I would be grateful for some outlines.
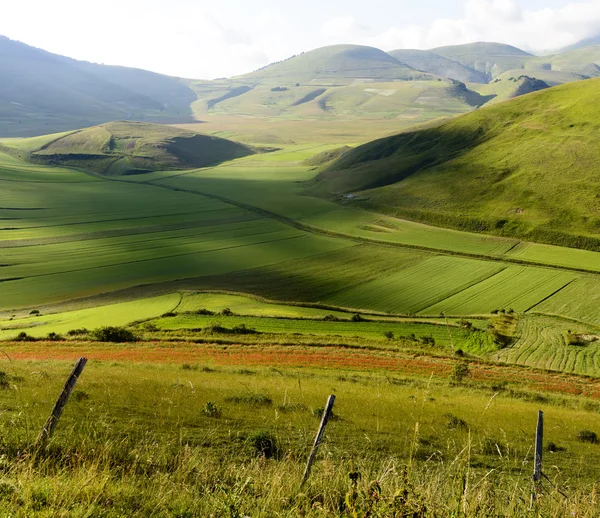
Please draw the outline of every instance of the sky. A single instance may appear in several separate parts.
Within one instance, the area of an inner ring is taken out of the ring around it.
[[[483,41],[493,41],[510,44],[535,53],[548,52],[600,33],[600,0],[278,0],[167,0],[104,0],[100,2],[88,2],[84,0],[21,0],[3,3],[0,15],[0,34],[55,53],[98,63],[136,67],[179,77],[211,79],[242,74],[298,53],[331,44],[348,43],[374,46],[387,51],[399,48],[429,49],[438,46]]]

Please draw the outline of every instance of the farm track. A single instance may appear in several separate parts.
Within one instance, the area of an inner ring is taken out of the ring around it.
[[[590,269],[556,265],[540,262],[515,259],[504,256],[499,257],[483,254],[477,254],[466,252],[458,252],[424,246],[397,243],[370,238],[353,236],[345,233],[321,228],[306,224],[271,211],[229,198],[214,194],[196,190],[180,188],[152,181],[133,182],[114,178],[108,178],[85,171],[89,175],[106,180],[130,184],[134,183],[161,188],[177,192],[182,192],[220,201],[252,212],[266,218],[270,218],[302,231],[333,237],[350,240],[361,243],[368,243],[388,247],[418,250],[442,255],[453,256],[497,262],[515,264],[526,266],[539,266],[557,270],[586,273],[600,275],[599,271]]]

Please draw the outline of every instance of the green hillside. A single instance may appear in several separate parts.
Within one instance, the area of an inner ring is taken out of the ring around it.
[[[388,81],[422,79],[432,79],[431,75],[417,71],[386,53],[376,48],[356,45],[334,45],[316,49],[267,66],[254,72],[240,76],[234,79],[246,83],[255,83],[287,86],[297,83],[304,85],[309,84],[313,86],[325,86],[350,84],[356,80],[362,83],[366,80],[379,81]]]
[[[532,55],[522,50],[512,46],[498,43],[488,42],[479,42],[461,45],[448,46],[431,49],[432,52],[441,56],[458,62],[466,66],[485,74],[490,78],[495,77],[506,70],[523,68],[525,62],[532,58]]]
[[[348,152],[317,177],[310,187],[311,192],[330,197],[345,193],[359,193],[369,199],[361,203],[368,207],[403,217],[427,221],[442,225],[600,250],[600,176],[599,131],[600,109],[597,100],[600,80],[592,79],[548,89],[466,115],[436,127],[377,140]]]
[[[399,49],[388,52],[391,56],[415,69],[433,74],[440,77],[454,79],[466,83],[470,82],[477,83],[488,83],[488,75],[455,61],[429,51],[409,49]]]
[[[0,146],[0,150],[29,161],[53,165],[66,165],[80,168],[111,176],[137,174],[158,170],[188,169],[202,167],[249,155],[255,152],[249,147],[229,140],[157,124],[128,122],[113,122],[68,133],[8,142]]]
[[[50,53],[4,37],[0,35],[0,74],[2,82],[0,89],[0,136],[28,136],[80,128],[112,120],[131,118],[185,122],[191,120],[190,104],[195,100],[194,92],[183,82],[177,79],[141,70],[100,65],[78,61]]]

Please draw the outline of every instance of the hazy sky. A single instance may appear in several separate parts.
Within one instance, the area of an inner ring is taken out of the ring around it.
[[[279,0],[104,0],[100,3],[81,0],[17,0],[3,3],[0,15],[0,34],[57,53],[80,59],[101,63],[139,67],[172,75],[206,79],[245,73],[271,62],[324,45],[339,43],[354,43],[376,46],[385,50],[400,48],[423,48],[485,40],[508,43],[536,52],[559,48],[600,32],[600,0]]]

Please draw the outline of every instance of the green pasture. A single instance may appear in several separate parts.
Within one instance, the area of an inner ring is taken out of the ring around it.
[[[11,317],[7,315],[0,319],[0,339],[4,340],[13,338],[22,331],[33,337],[44,337],[52,332],[60,334],[64,334],[71,330],[84,328],[95,329],[108,324],[115,326],[125,326],[136,320],[144,320],[156,317],[175,309],[181,300],[181,296],[177,294],[170,294],[157,297],[106,305],[92,308],[45,315],[46,314]]]
[[[494,310],[505,309],[512,309],[518,312],[525,312],[536,306],[539,302],[552,297],[576,278],[576,274],[532,267],[509,266],[484,280],[438,303],[427,308],[423,313],[430,314],[437,314],[441,312],[449,314],[470,314],[478,312],[488,313]]]

